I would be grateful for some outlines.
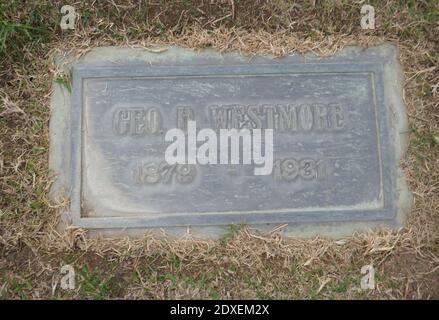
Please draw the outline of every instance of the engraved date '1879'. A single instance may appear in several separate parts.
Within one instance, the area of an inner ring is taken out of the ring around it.
[[[194,165],[180,164],[169,165],[166,161],[158,162],[151,161],[140,165],[135,168],[133,172],[134,181],[138,184],[153,184],[162,183],[167,184],[174,180],[182,184],[186,184],[190,183],[195,179],[196,173],[196,169]]]

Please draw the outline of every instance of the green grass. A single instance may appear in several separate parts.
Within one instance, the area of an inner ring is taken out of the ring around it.
[[[15,53],[20,53],[20,49],[25,45],[35,43],[48,38],[49,32],[45,29],[41,13],[35,10],[31,11],[30,20],[29,18],[30,23],[23,23],[9,20],[6,16],[4,7],[0,3],[0,58],[13,51]],[[34,26],[35,23],[39,23],[41,26]]]
[[[232,240],[239,232],[241,230],[246,226],[242,224],[235,224],[229,226],[229,230],[222,236],[221,240],[222,242],[226,242]]]
[[[123,282],[114,275],[115,268],[117,268],[117,265],[111,266],[111,263],[109,266],[109,270],[104,270],[99,268],[95,268],[85,263],[80,270],[78,275],[76,284],[79,288],[80,295],[84,298],[88,298],[100,300],[112,297],[117,297],[122,289]]]
[[[32,285],[30,281],[26,279],[24,279],[11,275],[4,273],[0,278],[2,280],[1,283],[6,283],[8,287],[8,292],[4,296],[0,296],[0,299],[7,299],[11,296],[18,296],[20,300],[25,300],[30,299],[29,294],[28,296],[27,292],[32,289]]]
[[[412,129],[412,133],[413,133],[415,138],[414,139],[412,147],[419,149],[420,149],[429,148],[427,149],[435,148],[439,148],[439,140],[438,135],[439,133],[426,132],[422,132],[416,129]]]
[[[64,74],[60,76],[58,76],[55,80],[55,82],[64,88],[70,93],[71,93],[71,76],[69,75]]]

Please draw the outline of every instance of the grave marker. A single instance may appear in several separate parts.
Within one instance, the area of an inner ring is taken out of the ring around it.
[[[401,225],[410,206],[410,195],[399,167],[399,160],[405,150],[406,118],[402,97],[401,78],[396,49],[391,44],[369,49],[349,48],[331,57],[293,56],[276,59],[257,57],[250,60],[236,54],[221,55],[209,50],[198,53],[172,47],[162,53],[151,53],[141,49],[99,48],[93,50],[85,57],[66,66],[72,70],[72,93],[55,85],[52,106],[50,167],[58,175],[51,192],[54,198],[67,197],[71,203],[64,218],[73,225],[114,234],[135,232],[164,228],[171,233],[183,232],[189,226],[204,237],[222,234],[229,224],[246,224],[264,231],[280,224],[288,224],[284,231],[291,235],[343,235],[381,225],[395,228]],[[168,165],[164,158],[166,148],[165,133],[172,128],[187,130],[188,120],[196,121],[198,129],[273,129],[273,174],[260,176],[254,175],[254,165]]]

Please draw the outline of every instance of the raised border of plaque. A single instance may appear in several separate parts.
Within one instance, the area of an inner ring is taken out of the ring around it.
[[[221,54],[212,50],[197,52],[185,49],[171,47],[160,53],[154,53],[147,50],[107,47],[94,49],[79,60],[70,60],[65,57],[56,59],[58,66],[70,72],[72,76],[72,93],[55,83],[52,99],[52,116],[50,126],[50,167],[56,178],[51,190],[52,199],[59,201],[67,198],[71,204],[62,214],[63,225],[72,225],[111,234],[122,234],[164,228],[171,233],[180,233],[190,227],[203,236],[222,234],[230,224],[246,224],[263,231],[279,225],[288,224],[284,229],[288,235],[343,235],[377,226],[401,227],[411,206],[411,195],[406,185],[405,178],[399,164],[407,145],[407,122],[402,95],[402,75],[398,62],[398,50],[392,45],[383,45],[375,48],[364,49],[353,47],[346,48],[333,56],[321,58],[314,55],[294,55],[281,58],[261,57],[245,58],[236,53]],[[82,115],[83,109],[83,84],[86,79],[109,78],[140,78],[221,76],[236,77],[251,75],[261,76],[268,75],[314,74],[357,73],[369,75],[373,84],[374,106],[377,127],[381,198],[380,206],[370,208],[348,208],[332,210],[324,208],[308,210],[294,209],[236,212],[211,212],[180,214],[150,214],[143,216],[112,216],[90,217],[82,215],[82,180],[84,119]]]

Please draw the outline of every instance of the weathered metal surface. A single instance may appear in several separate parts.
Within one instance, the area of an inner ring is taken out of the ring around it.
[[[398,160],[404,147],[400,135],[405,119],[397,70],[392,70],[397,64],[393,47],[384,47],[380,50],[363,52],[356,50],[327,59],[305,58],[296,56],[277,59],[258,58],[248,61],[236,55],[219,56],[211,53],[198,54],[172,48],[169,57],[145,53],[142,59],[137,52],[129,59],[118,52],[118,61],[93,58],[73,64],[73,87],[69,117],[64,117],[69,124],[69,138],[64,141],[71,149],[68,165],[70,191],[72,224],[89,228],[134,228],[192,226],[214,226],[241,223],[253,225],[287,223],[298,226],[316,223],[333,223],[374,222],[395,226],[400,223],[398,216],[403,208],[398,192],[404,184],[398,176]],[[198,128],[272,128],[274,132],[274,167],[271,175],[255,176],[251,165],[192,165],[188,174],[181,166],[167,166],[164,157],[166,146],[164,135],[170,128],[183,127],[187,119],[195,120]],[[146,56],[153,64],[145,63]]]

